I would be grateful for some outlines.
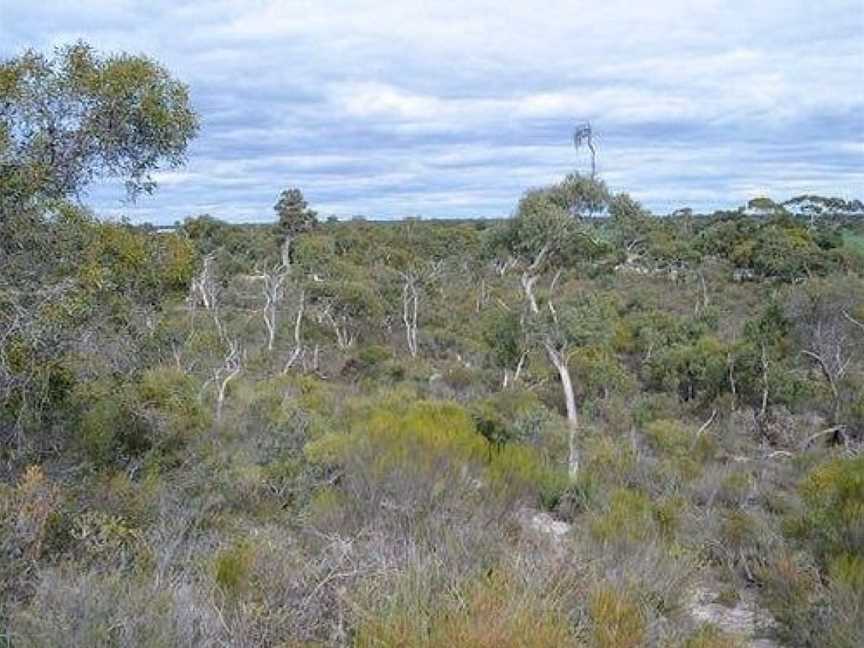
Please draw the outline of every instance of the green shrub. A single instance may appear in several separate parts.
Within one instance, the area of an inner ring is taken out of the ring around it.
[[[619,488],[613,492],[607,510],[597,516],[591,524],[591,532],[595,539],[604,542],[634,542],[645,537],[646,529],[654,528],[654,511],[651,501],[644,493],[628,488]]]
[[[845,588],[854,593],[864,601],[864,556],[860,555],[845,554],[835,557],[830,563],[828,572],[830,580],[834,585]]]
[[[147,424],[138,414],[135,407],[134,397],[121,387],[111,394],[100,386],[90,395],[93,399],[78,421],[79,439],[85,452],[96,463],[107,464],[118,459],[122,455],[139,455],[152,447],[152,441]]]
[[[680,422],[675,420],[659,419],[646,425],[645,432],[649,443],[661,459],[685,480],[692,480],[700,475],[703,464],[713,455],[714,447],[709,437],[703,434],[699,435],[689,430]]]
[[[763,570],[765,565],[776,552],[778,544],[782,545],[765,516],[757,511],[749,511],[738,509],[723,511],[721,515],[719,534],[716,546],[721,562],[730,570],[741,569],[749,579]]]
[[[241,541],[217,553],[213,561],[214,580],[227,594],[236,595],[241,593],[248,587],[254,559],[254,549],[249,543]]]
[[[665,539],[669,540],[673,539],[680,526],[682,514],[686,505],[685,500],[681,497],[674,496],[661,499],[656,502],[654,508],[654,518],[660,535]]]
[[[109,379],[102,379],[83,384],[76,391],[76,400],[81,412],[77,420],[79,441],[91,459],[99,463],[109,463],[125,456],[137,456],[154,449],[166,457],[210,426],[210,416],[197,397],[198,385],[194,378],[172,368],[154,368],[144,372],[138,381],[122,382]]]
[[[379,378],[384,372],[388,363],[392,361],[394,356],[392,352],[389,348],[378,345],[369,345],[358,350],[355,356],[349,359],[342,368],[342,375],[347,377],[366,378]]]
[[[659,419],[672,419],[681,414],[682,407],[678,400],[673,395],[666,393],[643,393],[631,404],[633,421],[638,427],[644,427],[652,421]]]
[[[548,446],[557,442],[560,435],[560,416],[548,410],[533,391],[510,389],[472,402],[469,407],[478,430],[492,445],[499,445],[516,442],[540,446]]]
[[[804,503],[804,511],[800,519],[791,524],[793,534],[804,540],[825,566],[836,556],[847,555],[864,555],[864,455],[852,458],[837,458],[817,467],[806,477],[801,486],[801,493]]]
[[[487,477],[492,485],[506,490],[530,488],[542,494],[549,501],[554,500],[564,483],[561,470],[548,464],[537,450],[527,445],[515,444],[494,447],[478,432],[475,421],[466,409],[455,403],[446,401],[417,400],[409,401],[388,397],[369,407],[356,411],[349,425],[350,433],[332,432],[306,445],[306,455],[313,464],[362,464],[362,469],[379,478],[394,471],[404,471],[417,476],[434,475],[437,481],[451,470],[456,475],[465,467],[472,467]]]
[[[492,452],[488,468],[489,477],[496,487],[512,491],[526,490],[538,493],[542,505],[546,508],[554,508],[569,482],[567,472],[560,466],[551,466],[533,447],[521,445],[507,445]]]
[[[590,527],[591,534],[598,542],[617,544],[636,543],[658,537],[672,541],[679,527],[681,515],[685,505],[685,499],[678,497],[663,498],[653,501],[643,492],[630,488],[618,488],[612,492],[609,503],[601,513],[594,515]]]
[[[444,373],[443,380],[455,393],[460,394],[464,392],[474,385],[480,383],[478,372],[461,364],[452,364]]]
[[[637,458],[633,445],[626,440],[603,435],[591,438],[586,444],[584,452],[584,467],[583,471],[587,478],[595,479],[604,483],[623,486],[627,484],[637,464]]]
[[[578,513],[603,506],[608,493],[618,488],[631,486],[635,480],[635,474],[637,467],[637,456],[632,444],[625,440],[604,434],[587,434],[584,443],[582,466],[575,482],[569,486],[563,494],[559,512],[567,519],[574,519]]]
[[[821,573],[808,554],[784,552],[758,572],[762,586],[760,600],[776,619],[778,637],[790,645],[818,648],[825,646],[840,648],[853,648],[864,645],[864,562],[860,555],[842,555],[834,558],[829,566],[827,578]]]

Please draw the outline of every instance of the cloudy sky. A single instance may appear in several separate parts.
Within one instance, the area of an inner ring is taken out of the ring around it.
[[[0,0],[0,58],[29,47],[43,50],[81,38],[104,50],[150,54],[188,84],[204,125],[183,170],[159,174],[160,189],[134,206],[121,205],[117,183],[94,190],[89,198],[103,213],[128,216],[136,221],[169,222],[203,212],[231,221],[268,220],[279,190],[297,185],[322,215],[396,218],[408,215],[443,217],[508,215],[523,189],[554,181],[573,169],[588,169],[588,157],[573,150],[570,138],[575,123],[590,118],[599,147],[598,170],[614,190],[629,192],[657,212],[688,205],[704,210],[736,205],[759,194],[784,199],[803,192],[864,197],[864,0],[636,0],[386,1],[116,0]]]

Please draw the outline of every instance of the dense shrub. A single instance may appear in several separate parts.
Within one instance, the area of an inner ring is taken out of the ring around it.
[[[805,507],[802,517],[791,525],[793,533],[805,541],[825,566],[838,556],[864,556],[864,455],[853,458],[839,458],[833,459],[814,469],[800,486]]]
[[[407,403],[395,400],[391,397],[368,409],[355,421],[350,421],[350,433],[332,433],[308,444],[306,452],[312,461],[356,466],[371,479],[382,479],[397,473],[413,476],[441,487],[445,482],[469,484],[465,477],[472,475],[483,485],[508,491],[528,489],[541,494],[548,500],[553,500],[564,483],[560,469],[548,463],[536,449],[524,444],[492,444],[478,431],[475,421],[466,409],[452,402],[418,400]]]
[[[170,459],[173,452],[210,426],[210,416],[199,401],[197,381],[188,375],[171,368],[156,368],[145,371],[137,381],[125,382],[105,379],[82,384],[75,394],[81,412],[78,420],[79,438],[85,450],[94,461],[105,463],[136,456],[152,450],[156,452],[155,460]]]

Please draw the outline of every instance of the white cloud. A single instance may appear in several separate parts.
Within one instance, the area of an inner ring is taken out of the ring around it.
[[[226,219],[268,218],[275,195],[288,184],[298,184],[322,212],[395,216],[418,212],[430,216],[507,214],[524,187],[551,181],[584,161],[568,145],[573,122],[590,117],[600,145],[600,170],[616,190],[626,189],[658,210],[688,202],[705,209],[741,202],[752,190],[782,198],[793,192],[853,193],[864,186],[864,86],[860,83],[864,52],[860,35],[864,14],[859,0],[762,0],[660,0],[656,2],[551,0],[547,2],[380,0],[277,1],[201,0],[194,2],[114,0],[59,1],[1,0],[0,55],[11,55],[27,45],[45,49],[81,36],[103,50],[143,52],[153,55],[189,84],[203,120],[202,137],[192,146],[187,169],[157,174],[161,191],[134,208],[121,208],[135,218],[173,219],[207,210]],[[100,188],[91,194],[98,207],[115,210],[118,191]]]

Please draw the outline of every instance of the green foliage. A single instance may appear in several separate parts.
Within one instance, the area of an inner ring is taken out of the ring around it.
[[[0,132],[5,134],[6,163],[0,173],[0,204],[7,205],[11,200],[21,205],[33,197],[62,198],[78,193],[98,176],[117,176],[124,178],[131,194],[152,190],[155,184],[149,174],[163,165],[177,166],[182,163],[187,145],[198,129],[198,118],[190,106],[187,87],[172,78],[164,68],[146,57],[123,54],[103,57],[87,44],[79,42],[74,45],[58,48],[51,59],[31,50],[0,63],[0,94],[4,99],[0,113]]]
[[[853,451],[864,432],[864,375],[859,351],[864,313],[854,223],[813,207],[804,220],[765,198],[744,209],[704,219],[686,211],[655,219],[638,202],[580,175],[525,193],[508,221],[318,222],[298,189],[283,192],[276,206],[279,225],[234,225],[206,216],[187,219],[173,234],[101,219],[65,198],[100,176],[119,174],[137,191],[149,189],[151,171],[178,162],[195,125],[183,87],[144,57],[98,57],[87,46],[72,46],[50,60],[28,53],[0,66],[0,188],[0,620],[21,645],[261,645],[596,646],[606,648],[652,645],[728,648],[740,642],[708,625],[694,630],[683,609],[695,584],[722,580],[724,600],[746,602],[745,579],[776,618],[779,637],[792,645],[862,646],[864,579],[864,466]],[[561,412],[561,362],[571,370],[580,424],[571,428]],[[422,342],[414,355],[405,351],[406,303],[415,286]],[[573,431],[581,465],[573,480],[565,464]],[[208,397],[224,387],[220,424],[213,427]],[[196,299],[205,257],[211,299]],[[50,94],[44,124],[33,111]],[[813,201],[833,210],[857,205]],[[817,433],[836,425],[836,439]]]
[[[374,457],[375,470],[384,470],[408,463],[430,467],[443,455],[462,461],[480,460],[484,457],[486,442],[475,431],[474,423],[468,413],[455,403],[424,401],[417,401],[407,404],[389,399],[365,413],[360,420],[349,422],[353,434],[333,433],[307,446],[307,453],[313,461],[337,462],[345,460],[366,447]]]
[[[701,466],[713,456],[714,446],[710,438],[705,435],[698,435],[678,421],[661,419],[653,421],[646,426],[645,431],[646,438],[652,447],[662,459],[669,462],[676,472],[686,479],[692,479],[698,476],[701,470]]]
[[[845,588],[855,595],[860,596],[864,601],[864,557],[860,554],[841,554],[832,560],[829,566],[828,572],[832,583],[841,588]]]
[[[618,439],[605,435],[594,437],[587,442],[585,452],[585,469],[586,477],[595,476],[606,484],[625,485],[636,466],[637,461],[636,452],[632,444],[624,439]]]
[[[174,369],[166,368],[155,368],[145,371],[138,381],[126,383],[105,379],[82,384],[74,396],[81,411],[78,421],[79,440],[91,459],[100,463],[111,463],[121,457],[140,455],[148,451],[155,451],[157,456],[168,460],[173,452],[200,433],[210,425],[210,416],[197,399],[197,385],[193,378]]]
[[[750,267],[763,276],[791,280],[805,276],[811,273],[822,271],[826,258],[821,254],[818,246],[811,233],[803,227],[790,223],[781,222],[762,227],[753,241],[752,247],[742,243],[741,252],[733,251],[733,260],[742,266]]]
[[[691,401],[698,398],[703,402],[709,402],[729,389],[728,374],[728,347],[714,336],[703,336],[691,343],[675,345],[658,351],[647,366],[649,380],[658,387],[676,390],[681,401]]]
[[[864,235],[855,233],[847,230],[843,232],[842,238],[844,246],[850,250],[859,257],[864,258]]]
[[[805,505],[802,517],[793,526],[793,533],[811,546],[814,553],[826,565],[837,557],[864,555],[864,457],[833,459],[815,468],[802,483],[801,492]]]
[[[529,391],[510,390],[492,395],[484,399],[478,399],[472,402],[470,409],[478,432],[483,435],[490,444],[501,446],[512,442],[525,444],[540,445],[551,440],[555,435],[554,428],[554,415],[546,409],[535,394]]]
[[[754,271],[758,276],[790,281],[829,271],[835,264],[834,259],[823,252],[820,244],[825,245],[826,241],[812,230],[789,216],[781,212],[769,220],[761,220],[738,214],[720,219],[705,227],[698,235],[698,247],[704,254],[712,254],[725,258],[737,266]]]
[[[762,601],[772,613],[778,623],[777,632],[779,639],[788,643],[813,648],[828,645],[840,648],[852,648],[859,645],[864,638],[864,611],[864,595],[854,584],[858,576],[858,567],[853,560],[844,559],[838,563],[837,579],[824,584],[817,569],[808,561],[807,555],[787,553],[775,557],[761,573],[763,584]],[[852,587],[843,582],[845,576],[853,582]],[[851,574],[839,576],[851,567]]]
[[[400,401],[390,397],[379,402],[348,423],[351,433],[330,433],[306,445],[306,455],[313,463],[338,464],[361,462],[373,478],[380,479],[389,474],[406,472],[418,477],[426,475],[441,487],[443,480],[469,470],[481,471],[496,489],[521,491],[527,489],[536,493],[546,502],[554,502],[566,481],[560,469],[547,463],[535,448],[517,443],[492,446],[479,432],[470,413],[455,403],[440,401]]]
[[[635,541],[644,535],[646,528],[650,528],[653,523],[653,509],[650,499],[643,493],[628,488],[619,488],[612,493],[608,509],[594,520],[591,526],[591,533],[597,539],[603,542],[620,542]]]
[[[292,239],[299,234],[314,229],[317,225],[317,215],[315,211],[309,209],[301,191],[295,187],[283,191],[274,207],[278,220],[277,228],[282,236]]]
[[[490,355],[496,367],[507,369],[511,369],[516,366],[524,349],[524,335],[518,315],[514,312],[495,309],[488,312],[482,322],[484,341],[490,350]]]
[[[516,217],[509,220],[495,236],[496,247],[504,247],[516,256],[531,264],[542,254],[541,262],[550,267],[592,256],[599,251],[598,243],[575,217],[589,214],[600,209],[608,199],[608,192],[601,182],[570,175],[562,182],[545,188],[528,191],[519,202]]]
[[[608,347],[593,345],[577,349],[572,357],[571,364],[581,387],[585,394],[594,397],[608,398],[610,394],[626,395],[632,393],[637,386],[636,380],[619,359]]]
[[[546,508],[554,508],[569,482],[566,472],[560,467],[550,466],[533,447],[521,445],[508,445],[493,451],[488,467],[488,475],[496,487],[503,490],[518,493],[524,491],[537,493],[540,504]]]
[[[249,579],[252,565],[254,548],[248,543],[239,542],[234,545],[226,548],[217,553],[213,561],[213,571],[215,583],[227,593],[233,595],[239,595],[249,584]]]

